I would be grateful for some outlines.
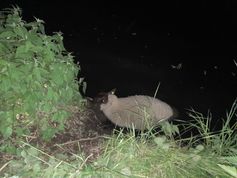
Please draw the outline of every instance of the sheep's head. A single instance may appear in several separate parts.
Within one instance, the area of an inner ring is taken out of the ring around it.
[[[99,92],[95,98],[94,98],[93,102],[99,104],[103,103],[107,103],[108,99],[108,93],[104,92],[100,92],[100,94]]]
[[[100,104],[100,109],[103,110],[106,108],[110,107],[115,103],[113,102],[117,101],[117,96],[115,94],[116,89],[111,90],[110,92],[106,93],[107,94],[102,96],[104,97],[99,98],[100,102],[101,106]]]
[[[93,98],[89,97],[86,97],[87,100],[90,105],[99,105],[108,103],[108,102],[109,95],[114,95],[116,90],[115,88],[113,89],[109,92],[101,92],[96,95],[97,96]]]
[[[108,101],[112,100],[111,99],[111,95],[112,95],[116,96],[114,94],[116,89],[114,89],[109,92],[101,92],[96,95],[97,96],[93,98],[89,97],[86,97],[87,101],[87,107],[93,111],[95,112],[97,118],[99,118],[101,122],[106,121],[107,121],[107,118],[102,111],[101,106],[101,105],[108,106],[110,106],[106,104],[108,103],[112,103]]]
[[[106,104],[108,101],[109,95],[114,95],[114,94],[116,90],[117,89],[114,89],[109,92],[102,92],[98,93],[98,94],[93,100],[94,103],[103,104],[101,103]]]

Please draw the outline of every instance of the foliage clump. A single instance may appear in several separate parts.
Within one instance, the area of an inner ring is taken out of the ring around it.
[[[82,83],[76,80],[80,67],[74,63],[73,57],[64,47],[62,34],[56,32],[51,36],[46,35],[44,29],[43,21],[38,19],[32,22],[28,23],[22,20],[20,8],[13,8],[4,10],[0,12],[0,98],[0,138],[4,140],[5,144],[0,149],[7,150],[7,143],[18,138],[25,137],[39,136],[45,140],[49,140],[57,133],[63,130],[65,121],[70,115],[66,108],[76,102],[83,101],[78,89]]]

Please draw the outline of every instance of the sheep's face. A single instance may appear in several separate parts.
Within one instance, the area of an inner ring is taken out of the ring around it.
[[[112,95],[114,95],[116,89],[114,89],[109,92],[100,92],[93,100],[94,103],[99,104],[104,104],[108,103],[108,99],[109,97],[107,96]]]
[[[106,103],[102,103],[100,106],[100,108],[102,111],[108,109],[112,108],[116,103],[118,98],[117,97],[116,95],[112,94],[108,94],[107,97],[107,102]]]
[[[93,101],[95,101],[93,102],[99,104],[106,103],[108,102],[108,93],[102,92],[100,93],[95,97]]]

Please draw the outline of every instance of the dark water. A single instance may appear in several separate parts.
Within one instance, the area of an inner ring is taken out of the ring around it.
[[[100,46],[100,43],[97,47],[85,49],[81,47],[80,60],[83,74],[88,84],[87,94],[91,96],[95,95],[99,91],[108,91],[113,88],[117,88],[118,96],[125,96],[137,94],[144,94],[154,96],[156,88],[159,82],[160,83],[157,97],[171,104],[183,112],[188,108],[192,107],[198,111],[205,113],[210,109],[214,113],[223,115],[230,106],[236,97],[236,78],[237,68],[234,64],[233,58],[227,55],[220,56],[213,54],[213,56],[197,55],[193,54],[184,54],[179,56],[171,55],[163,55],[156,51],[156,49],[151,49],[151,54],[143,55],[147,49],[137,49],[136,44],[129,47],[125,46],[115,50],[110,50],[112,42]],[[171,66],[179,64],[183,65],[179,70]],[[186,49],[188,53],[190,52],[190,49]],[[126,50],[131,48],[131,52]],[[169,50],[178,50],[172,48]],[[195,51],[200,50],[194,48]]]
[[[224,116],[227,109],[229,109],[234,100],[237,96],[237,67],[234,63],[234,58],[237,63],[237,43],[236,26],[237,18],[235,7],[230,4],[218,5],[221,9],[212,11],[208,4],[198,4],[193,10],[193,5],[189,7],[177,1],[165,7],[161,6],[158,9],[148,5],[144,6],[124,6],[120,4],[112,4],[105,6],[103,4],[86,6],[70,2],[53,4],[41,2],[17,3],[23,10],[24,17],[27,21],[33,20],[33,16],[43,19],[46,23],[46,29],[49,34],[56,31],[62,31],[64,34],[64,39],[65,45],[68,51],[72,51],[76,60],[80,62],[81,68],[81,75],[88,84],[86,96],[94,96],[101,91],[108,91],[113,88],[117,88],[117,96],[124,96],[140,94],[153,96],[158,85],[160,83],[157,97],[176,107],[181,113],[185,113],[188,108],[192,107],[196,110],[205,114],[209,109],[216,117]],[[3,7],[8,7],[9,3],[17,1],[5,2]]]

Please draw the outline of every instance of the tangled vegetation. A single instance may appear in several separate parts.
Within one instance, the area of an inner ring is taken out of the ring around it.
[[[16,148],[12,143],[17,141],[21,138],[38,136],[45,140],[49,140],[55,136],[55,134],[64,130],[64,123],[71,113],[66,108],[76,102],[78,106],[83,99],[78,91],[78,84],[76,77],[80,70],[79,66],[74,64],[73,56],[65,50],[63,43],[63,37],[59,32],[51,36],[46,35],[44,29],[43,21],[38,19],[32,22],[28,23],[22,20],[21,15],[21,10],[17,8],[3,10],[0,15],[0,87],[0,130],[2,142],[0,149],[1,151],[16,152]]]

